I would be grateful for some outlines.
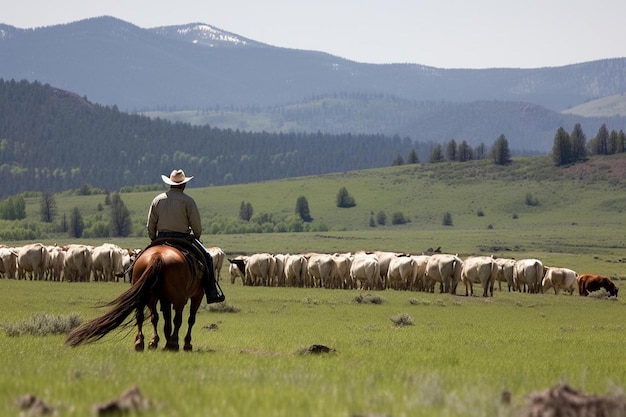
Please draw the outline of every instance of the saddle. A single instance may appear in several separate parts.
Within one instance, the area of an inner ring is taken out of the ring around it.
[[[199,263],[201,267],[201,276],[209,278],[208,273],[211,269],[209,265],[207,264],[205,254],[198,248],[189,240],[185,238],[173,238],[169,237],[167,238],[158,238],[151,242],[144,250],[153,246],[164,245],[174,247],[182,253],[186,260],[190,268],[190,270],[195,271]]]

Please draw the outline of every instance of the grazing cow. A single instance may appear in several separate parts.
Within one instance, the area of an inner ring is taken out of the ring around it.
[[[23,246],[19,249],[17,259],[18,274],[21,278],[25,278],[27,272],[30,274],[30,279],[40,280],[44,279],[44,275],[46,271],[49,260],[49,254],[45,246],[40,243],[34,243]]]
[[[111,243],[105,243],[94,248],[92,252],[92,266],[93,276],[95,281],[114,281],[116,276],[123,273],[123,250],[118,246]]]
[[[435,282],[440,282],[440,292],[448,292],[452,294],[456,294],[456,288],[460,279],[463,262],[457,255],[447,254],[432,254],[429,259],[426,266],[426,283],[425,287],[427,291],[434,292],[434,288]]]
[[[327,254],[315,253],[315,254],[304,255],[308,257],[307,261],[308,279],[311,287],[330,288],[332,283],[335,279],[336,273],[336,265],[331,254]]]
[[[571,295],[577,287],[578,274],[574,271],[566,268],[548,267],[544,267],[545,273],[542,282],[542,292],[546,292],[551,286],[554,290],[556,296],[560,290],[568,291]]]
[[[416,255],[412,256],[415,262],[416,266],[416,273],[413,282],[409,284],[409,290],[425,291],[426,268],[430,255]]]
[[[7,278],[14,279],[16,278],[17,266],[17,259],[18,253],[14,248],[0,247],[0,273],[3,277],[5,274]]]
[[[231,284],[234,284],[237,278],[241,278],[242,282],[242,285],[245,285],[245,273],[246,263],[249,257],[241,255],[233,259],[228,258],[229,264],[229,272],[230,276]]]
[[[122,278],[125,283],[127,278],[130,280],[132,276],[132,267],[139,254],[141,253],[141,249],[132,249],[128,248],[122,250],[122,265],[123,271],[121,274],[117,274],[115,278]]]
[[[273,286],[283,287],[286,286],[285,277],[285,262],[289,255],[287,254],[274,254],[275,266],[275,272],[274,276],[271,281],[270,285]]]
[[[610,296],[614,296],[617,297],[618,293],[618,289],[612,281],[608,278],[600,275],[594,274],[583,274],[578,277],[578,284],[579,294],[582,296],[588,296],[590,292],[599,291],[602,287],[608,292]]]
[[[351,265],[350,272],[350,277],[354,283],[359,283],[359,289],[374,289],[381,290],[384,288],[384,284],[380,274],[380,267],[378,259],[375,255],[361,254],[354,255]]]
[[[398,290],[405,290],[410,288],[414,281],[417,273],[417,264],[415,259],[411,256],[395,256],[389,261],[386,283],[386,288],[390,288]]]
[[[493,257],[487,256],[472,256],[464,260],[461,272],[461,281],[465,284],[466,292],[466,296],[473,295],[473,284],[480,283],[483,288],[483,297],[487,297],[489,295],[493,296],[493,288],[495,279],[499,268]]]
[[[250,256],[246,263],[245,276],[246,284],[254,286],[268,286],[273,278],[274,277],[276,264],[274,257],[268,253],[258,253]]]
[[[224,251],[218,247],[210,247],[206,248],[207,252],[211,255],[213,261],[215,278],[219,282],[221,275],[221,270],[223,266],[225,255]]]
[[[522,292],[526,292],[526,286],[528,289],[528,293],[538,293],[540,290],[541,281],[543,277],[543,264],[537,259],[523,259],[516,261],[514,268],[514,272],[513,276],[514,284],[518,291]]]
[[[285,261],[285,281],[287,286],[294,287],[303,287],[307,279],[308,272],[307,269],[308,262],[305,256],[298,254],[294,254],[288,256]]]
[[[50,275],[50,279],[54,281],[61,281],[62,277],[65,254],[65,251],[60,246],[55,245],[47,247],[49,254],[48,272]]]
[[[92,254],[89,246],[78,244],[70,244],[65,247],[66,252],[64,262],[64,279],[68,281],[90,281],[90,276],[92,268]]]
[[[335,264],[335,278],[333,282],[333,288],[346,289],[353,289],[354,285],[350,276],[350,268],[352,261],[352,255],[349,253],[335,253],[332,257]]]
[[[380,251],[376,251],[372,253],[378,258],[380,270],[380,275],[383,282],[383,285],[389,287],[385,284],[388,274],[389,265],[392,259],[401,254],[396,253],[392,252]]]
[[[500,258],[496,258],[495,260],[499,267],[498,272],[496,276],[496,280],[498,283],[499,289],[501,292],[501,283],[506,282],[508,286],[508,291],[510,292],[514,285],[513,275],[514,273],[515,259]]]

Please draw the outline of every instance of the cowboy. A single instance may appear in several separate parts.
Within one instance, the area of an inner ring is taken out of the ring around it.
[[[152,201],[148,215],[147,227],[149,238],[153,241],[158,238],[167,238],[188,239],[205,257],[209,274],[203,274],[202,284],[207,298],[207,303],[215,303],[224,301],[225,297],[221,291],[215,277],[212,258],[200,241],[202,229],[199,211],[195,202],[191,197],[184,193],[186,183],[193,179],[193,176],[187,177],[182,169],[172,171],[169,177],[162,175],[162,180],[170,186],[168,191],[157,195]]]

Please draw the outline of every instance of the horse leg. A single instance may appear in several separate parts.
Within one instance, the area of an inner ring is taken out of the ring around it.
[[[151,322],[153,330],[153,336],[148,345],[149,349],[156,349],[160,340],[158,333],[157,327],[159,316],[156,306],[156,300],[154,303],[150,303],[149,308],[151,316]]]
[[[174,327],[172,332],[167,341],[166,349],[170,350],[179,351],[179,331],[182,324],[182,314],[184,305],[181,307],[175,307],[175,310],[173,322]]]
[[[135,351],[144,351],[144,336],[142,331],[142,327],[144,319],[144,311],[142,307],[136,309],[136,316],[137,332],[135,340]]]
[[[202,300],[202,294],[200,297],[192,298],[190,307],[190,311],[188,321],[188,329],[184,341],[184,345],[183,349],[186,351],[191,351],[192,347],[191,340],[192,340],[191,333],[196,320],[196,314]]]
[[[164,334],[166,342],[165,350],[178,350],[177,343],[172,346],[172,335],[173,331],[172,326],[172,308],[171,303],[163,301],[161,303],[161,309],[163,314],[164,324]]]

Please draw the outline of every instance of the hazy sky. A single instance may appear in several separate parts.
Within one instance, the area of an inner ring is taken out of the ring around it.
[[[145,28],[198,22],[205,23],[248,38],[275,46],[320,51],[360,62],[375,63],[414,63],[443,68],[533,67],[558,66],[605,58],[626,57],[626,43],[624,39],[626,0],[219,0],[17,0],[5,2],[0,13],[0,22],[21,28],[30,28],[70,22],[96,16],[109,15]]]

